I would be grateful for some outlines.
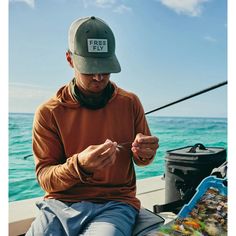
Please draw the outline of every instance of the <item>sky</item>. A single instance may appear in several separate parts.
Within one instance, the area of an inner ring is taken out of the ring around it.
[[[235,48],[236,36],[234,28],[236,0],[132,0],[128,1],[114,0],[12,0],[1,0],[0,5],[1,18],[0,25],[1,30],[0,45],[0,84],[2,101],[1,108],[0,136],[1,150],[1,184],[4,216],[1,220],[1,232],[8,232],[8,112],[34,112],[37,106],[52,96],[58,88],[72,80],[73,74],[65,59],[65,52],[67,48],[67,38],[68,28],[72,21],[80,17],[94,15],[102,18],[111,26],[116,37],[116,53],[122,67],[122,73],[112,75],[112,80],[119,86],[138,94],[146,111],[150,110],[225,80],[229,79],[229,85],[155,113],[152,115],[183,116],[228,117],[228,147],[227,154],[229,162],[228,168],[229,190],[229,217],[228,224],[229,235],[235,235],[235,210],[236,204],[234,196],[236,179],[235,170],[235,158],[236,154],[235,143],[236,118],[235,105],[236,85]],[[226,10],[228,2],[228,17]]]
[[[227,80],[227,0],[221,0],[96,0],[10,0],[9,7],[9,112],[26,112],[33,113],[38,106],[54,95],[59,88],[70,81],[73,77],[73,73],[65,58],[65,53],[68,48],[68,29],[72,21],[81,17],[94,15],[101,18],[107,22],[114,32],[116,40],[116,53],[122,69],[121,73],[111,75],[111,80],[121,87],[138,95],[146,112],[211,86]],[[213,91],[152,114],[158,116],[188,116],[211,117],[227,117],[227,85]]]

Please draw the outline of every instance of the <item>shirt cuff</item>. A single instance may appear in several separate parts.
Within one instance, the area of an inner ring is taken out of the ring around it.
[[[88,173],[85,171],[84,170],[80,165],[78,161],[78,154],[74,154],[71,158],[73,158],[73,165],[75,172],[74,170],[76,177],[77,175],[77,179],[78,177],[82,183],[92,183],[93,174]]]

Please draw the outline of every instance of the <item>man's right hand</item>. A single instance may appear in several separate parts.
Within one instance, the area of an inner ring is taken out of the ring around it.
[[[116,156],[116,151],[117,143],[110,140],[108,140],[102,144],[98,145],[91,145],[85,149],[85,150],[78,154],[77,159],[78,157],[78,162],[81,168],[86,172],[91,174],[103,168],[114,164]]]

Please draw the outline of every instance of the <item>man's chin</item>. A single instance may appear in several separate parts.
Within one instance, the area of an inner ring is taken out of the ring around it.
[[[90,89],[91,94],[92,93],[96,93],[94,94],[99,93],[100,93],[105,89],[106,85],[102,84],[93,84]]]
[[[91,88],[89,91],[90,93],[94,95],[102,93],[102,92],[104,89],[104,88],[99,86],[97,87],[98,86]]]

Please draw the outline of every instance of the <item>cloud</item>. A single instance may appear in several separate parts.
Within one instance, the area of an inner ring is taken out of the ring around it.
[[[83,0],[83,1],[85,8],[90,7],[88,6],[93,6],[101,8],[109,8],[113,7],[116,2],[116,0]]]
[[[9,83],[9,111],[12,112],[34,112],[37,106],[44,102],[50,98],[54,95],[56,90],[52,88],[47,88],[28,84],[18,83]]]
[[[208,2],[210,0],[160,0],[161,3],[172,10],[173,10],[178,14],[183,14],[195,17],[201,15],[203,8],[203,6],[202,6],[204,2]]]
[[[113,10],[113,11],[117,13],[122,14],[126,12],[132,12],[132,8],[129,7],[123,4],[122,4],[118,6]]]
[[[35,85],[20,83],[9,83],[9,96],[12,98],[18,98],[22,97],[22,93],[26,98],[38,98],[47,96],[50,94],[52,95],[53,88],[48,88],[42,87]]]
[[[10,0],[10,4],[11,3],[21,2],[26,4],[32,8],[36,7],[35,6],[35,0]]]
[[[131,12],[132,10],[131,8],[123,4],[119,5],[117,5],[117,0],[83,0],[83,4],[85,8],[91,7],[104,8],[111,8],[115,9],[112,11],[121,14],[125,13],[126,12]],[[10,0],[10,3],[15,3],[19,2],[24,3],[33,8],[35,7],[35,0]]]
[[[84,7],[86,8],[90,7],[105,8],[113,8],[113,12],[117,13],[122,14],[126,12],[131,12],[132,10],[133,9],[123,4],[118,5],[116,0],[83,0]]]
[[[217,42],[217,39],[216,39],[211,36],[208,35],[204,37],[205,40],[209,42],[213,43]]]

